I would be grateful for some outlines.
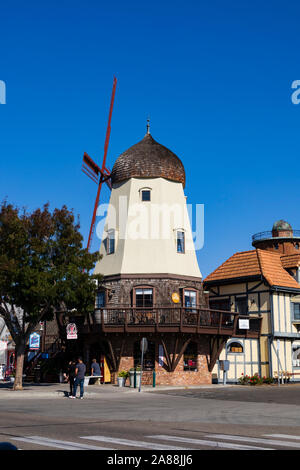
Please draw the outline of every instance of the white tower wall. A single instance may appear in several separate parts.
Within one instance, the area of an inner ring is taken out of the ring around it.
[[[171,181],[164,178],[130,178],[124,182],[114,185],[112,190],[105,223],[100,250],[103,257],[96,265],[95,273],[100,273],[106,276],[122,274],[173,274],[181,276],[190,276],[202,278],[196,257],[189,218],[182,183]],[[185,235],[185,253],[177,253],[177,230],[183,231]],[[115,235],[115,253],[107,254],[107,235],[113,231]],[[151,201],[141,201],[141,189],[149,189],[151,193]]]

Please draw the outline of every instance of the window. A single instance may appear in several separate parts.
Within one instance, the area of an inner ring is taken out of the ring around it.
[[[135,291],[135,301],[136,307],[153,307],[153,289],[151,288],[136,288]]]
[[[300,320],[300,304],[298,303],[293,303],[293,319],[296,320]]]
[[[299,250],[299,243],[296,243],[295,245],[295,249]]]
[[[211,309],[216,310],[230,311],[230,299],[212,299],[209,301],[209,305]]]
[[[148,341],[148,346],[147,350],[144,354],[144,359],[143,370],[150,370],[150,371],[155,369],[155,343],[150,341]],[[134,354],[133,352],[134,360],[134,366],[136,367],[141,365],[141,356],[140,341],[136,341],[134,344]]]
[[[236,309],[238,313],[243,314],[247,314],[248,312],[248,304],[247,297],[241,297],[236,299]]]
[[[229,344],[227,350],[228,353],[243,353],[243,347],[241,343],[237,342],[233,342]]]
[[[96,297],[96,308],[99,309],[105,307],[105,291],[98,291]]]
[[[141,193],[141,197],[142,201],[150,201],[151,199],[151,191],[147,189],[148,190],[142,190]]]
[[[197,292],[193,290],[184,290],[184,303],[185,307],[196,307],[197,303]]]
[[[192,342],[190,343],[189,343],[184,353],[184,371],[197,371],[197,343],[193,342]]]
[[[180,253],[184,253],[185,251],[185,235],[184,231],[177,231],[177,252]]]
[[[108,233],[107,238],[107,254],[113,254],[115,251],[115,232],[114,230],[110,230]]]

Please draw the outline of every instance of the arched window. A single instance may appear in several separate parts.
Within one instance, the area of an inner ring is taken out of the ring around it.
[[[244,352],[243,347],[243,345],[239,342],[231,342],[227,347],[227,352],[230,353],[242,353]]]
[[[149,308],[153,307],[154,299],[154,291],[153,287],[149,286],[138,286],[133,289],[133,305],[136,307],[145,308]]]
[[[151,200],[151,188],[147,187],[146,187],[139,189],[140,194],[140,198],[142,202],[150,202]]]

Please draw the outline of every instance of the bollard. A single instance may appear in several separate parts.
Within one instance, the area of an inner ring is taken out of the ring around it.
[[[134,388],[136,388],[136,368],[134,368]]]
[[[156,387],[156,373],[157,372],[153,371],[153,387]]]

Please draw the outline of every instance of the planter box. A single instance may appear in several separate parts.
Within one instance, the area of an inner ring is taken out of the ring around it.
[[[119,377],[117,378],[118,384],[118,386],[121,387],[125,387],[126,379],[125,377]]]
[[[141,371],[137,371],[136,374],[136,387],[139,388],[141,379]],[[130,387],[133,388],[134,386],[134,371],[129,371],[130,377]]]

